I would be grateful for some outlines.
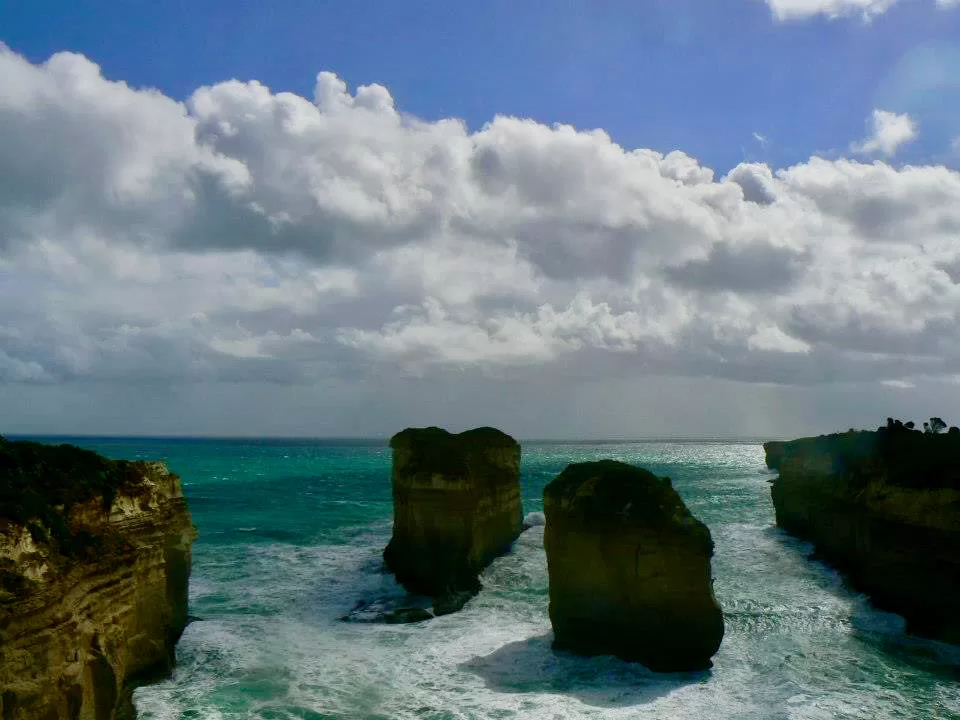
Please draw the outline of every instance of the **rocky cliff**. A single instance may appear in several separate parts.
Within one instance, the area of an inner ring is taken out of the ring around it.
[[[772,484],[772,496],[778,525],[791,534],[814,543],[817,555],[845,573],[853,587],[868,594],[876,606],[905,616],[908,632],[953,643],[960,643],[960,613],[956,599],[960,596],[960,434],[921,433],[893,423],[874,432],[856,431],[780,443],[765,443],[768,466],[780,472]]]
[[[439,428],[407,429],[394,436],[390,442],[393,452],[392,476],[394,511],[394,533],[383,555],[387,566],[409,591],[435,597],[434,611],[440,614],[458,609],[480,586],[478,575],[493,558],[507,550],[520,533],[523,518],[519,482],[520,446],[513,438],[493,428],[480,428],[459,434],[451,434]]]
[[[660,478],[645,470],[611,460],[570,465],[544,489],[546,524],[544,542],[548,560],[550,611],[556,648],[586,655],[612,654],[626,660],[639,662],[656,672],[707,669],[724,636],[723,616],[712,590],[711,561],[714,546],[708,528],[692,516],[667,478]]]
[[[0,719],[11,720],[55,719],[108,720],[133,717],[132,689],[171,671],[174,647],[187,622],[187,594],[194,530],[179,480],[161,463],[111,461],[79,448],[0,440]]]

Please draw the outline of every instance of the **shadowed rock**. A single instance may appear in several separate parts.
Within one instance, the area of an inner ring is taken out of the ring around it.
[[[857,431],[765,444],[768,467],[780,471],[771,488],[778,527],[815,545],[815,556],[840,569],[854,588],[869,595],[876,607],[904,615],[908,632],[960,645],[960,615],[957,611],[957,599],[960,594],[960,434],[923,433],[891,420],[889,426],[874,431]]]
[[[544,489],[546,524],[544,542],[548,560],[550,609],[556,648],[586,655],[614,655],[622,659],[640,662],[652,670],[664,672],[707,669],[712,666],[711,658],[720,646],[724,631],[721,610],[713,594],[711,575],[712,540],[708,528],[691,515],[667,478],[659,478],[643,469],[610,460],[570,465]]]
[[[407,591],[435,597],[434,610],[438,615],[459,610],[480,587],[479,573],[497,556],[507,550],[520,533],[523,518],[519,482],[520,446],[512,437],[492,428],[480,428],[456,435],[432,426],[424,429],[407,429],[392,437],[394,521],[393,535],[384,553],[385,564]]]

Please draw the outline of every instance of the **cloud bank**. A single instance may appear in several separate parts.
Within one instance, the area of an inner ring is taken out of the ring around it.
[[[0,96],[0,385],[32,385],[224,382],[294,386],[338,380],[360,384],[385,373],[414,377],[468,372],[491,377],[623,378],[659,375],[805,386],[842,381],[899,381],[919,377],[950,378],[960,373],[960,244],[960,174],[941,166],[893,167],[887,163],[818,158],[784,169],[744,163],[721,177],[684,153],[622,148],[604,133],[498,115],[475,133],[453,118],[430,123],[401,112],[386,87],[368,84],[351,92],[335,74],[319,73],[313,98],[273,92],[259,83],[230,81],[198,89],[184,102],[103,78],[98,67],[80,55],[62,53],[37,66],[2,48]],[[889,155],[906,139],[881,118],[868,147]]]

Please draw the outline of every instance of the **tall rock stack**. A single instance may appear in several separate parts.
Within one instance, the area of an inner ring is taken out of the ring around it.
[[[479,573],[497,556],[508,550],[521,531],[523,517],[519,481],[520,446],[513,438],[494,428],[480,428],[456,434],[432,426],[424,429],[407,429],[392,437],[394,522],[393,536],[384,552],[386,566],[409,591],[435,597],[434,610],[438,615],[455,610],[480,589]]]
[[[80,448],[0,440],[0,718],[15,720],[70,718],[108,720],[133,717],[132,690],[139,684],[162,676],[172,669],[175,645],[187,622],[187,595],[194,530],[179,479],[161,463],[112,461]]]
[[[711,564],[713,545],[709,529],[690,514],[668,478],[660,478],[642,469],[613,460],[570,465],[544,489],[546,524],[544,541],[549,572],[550,616],[554,632],[554,648],[585,655],[613,655],[660,672],[699,670],[712,667],[711,658],[721,645],[724,629],[722,614],[712,589]]]

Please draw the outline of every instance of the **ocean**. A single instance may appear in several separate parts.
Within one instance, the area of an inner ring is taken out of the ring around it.
[[[483,590],[461,613],[406,626],[345,623],[339,619],[360,601],[403,595],[391,578],[381,572],[381,552],[391,532],[390,450],[384,441],[59,438],[123,459],[162,459],[182,477],[199,537],[195,544],[190,599],[193,618],[177,647],[177,669],[170,680],[136,690],[135,699],[141,720],[318,719],[670,718],[827,720],[837,718],[960,718],[960,649],[904,635],[900,617],[877,611],[824,564],[806,559],[812,548],[776,530],[762,446],[748,442],[523,443],[522,482],[525,512],[542,512],[542,488],[570,462],[609,458],[637,464],[670,478],[690,509],[711,528],[715,544],[715,590],[724,612],[727,633],[710,672],[660,676],[612,658],[585,659],[552,652],[542,527],[533,527],[482,575]]]

